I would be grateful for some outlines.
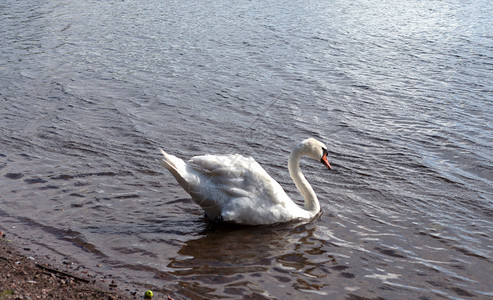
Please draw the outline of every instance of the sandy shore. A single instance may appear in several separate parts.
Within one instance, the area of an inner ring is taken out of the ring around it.
[[[40,261],[29,255],[30,248],[17,249],[15,244],[10,241],[7,233],[0,231],[0,300],[7,299],[17,299],[21,300],[32,299],[143,299],[144,291],[141,294],[136,291],[120,290],[115,282],[107,278],[100,278],[96,275],[90,273],[80,266],[69,268],[63,265],[53,265],[46,261]]]

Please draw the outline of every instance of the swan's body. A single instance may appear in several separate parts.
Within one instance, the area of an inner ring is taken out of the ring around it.
[[[214,220],[219,219],[228,222],[250,225],[272,224],[300,219],[310,220],[320,212],[320,206],[314,191],[301,172],[299,166],[299,159],[304,155],[319,160],[330,168],[327,158],[327,148],[320,141],[310,138],[298,143],[291,153],[288,163],[289,172],[297,187],[305,199],[305,208],[301,208],[291,200],[280,185],[252,158],[239,155],[210,155],[196,156],[187,162],[161,150],[164,157],[162,163],[174,176],[180,184],[192,197],[195,202],[200,205],[210,219]]]

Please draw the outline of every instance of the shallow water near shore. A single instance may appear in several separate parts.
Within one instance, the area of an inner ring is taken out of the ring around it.
[[[110,275],[124,285],[143,287],[181,299],[254,297],[272,299],[403,298],[493,298],[493,95],[493,5],[488,1],[329,1],[145,1],[124,1],[3,1],[0,6],[0,227],[47,252],[86,266],[93,272]],[[331,172],[313,160],[302,160],[301,167],[321,201],[322,212],[313,222],[254,227],[221,226],[211,232],[200,208],[193,203],[171,175],[158,164],[159,148],[183,158],[209,153],[239,153],[254,157],[301,206],[303,202],[287,172],[287,158],[293,144],[311,135],[328,145]]]

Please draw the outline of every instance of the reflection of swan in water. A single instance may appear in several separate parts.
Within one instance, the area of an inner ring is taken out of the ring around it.
[[[298,287],[308,290],[318,291],[323,290],[330,281],[326,277],[332,273],[331,267],[337,264],[335,258],[326,252],[327,244],[315,237],[315,232],[320,228],[312,223],[290,223],[273,226],[249,227],[219,227],[195,240],[186,241],[180,249],[175,257],[171,258],[167,267],[173,277],[169,281],[176,283],[172,288],[187,294],[191,298],[241,298],[237,295],[248,296],[261,299],[270,298],[286,299],[286,287],[293,298],[299,299],[306,298],[307,294],[295,291]],[[308,277],[313,279],[320,278],[319,283],[302,282]]]
[[[187,271],[196,272],[205,265],[221,268],[227,266],[231,267],[231,272],[243,272],[238,267],[245,266],[248,270],[248,266],[256,265],[256,267],[270,265],[270,263],[262,262],[262,260],[284,254],[288,246],[299,243],[300,238],[309,234],[305,231],[314,229],[309,229],[299,230],[299,233],[294,232],[296,228],[301,228],[295,223],[286,223],[288,224],[272,227],[242,227],[238,226],[230,227],[219,227],[196,239],[185,242],[178,253],[182,259],[170,263],[169,267],[180,269],[185,268],[183,272],[188,273]]]
[[[319,213],[320,207],[316,194],[300,170],[299,163],[301,156],[307,156],[321,162],[330,169],[330,165],[327,159],[327,147],[312,137],[297,144],[290,155],[288,163],[289,172],[297,187],[305,199],[305,208],[301,208],[292,201],[279,184],[252,158],[239,155],[213,155],[195,156],[190,161],[186,162],[161,150],[164,157],[162,163],[174,176],[180,184],[202,208],[210,219],[218,221],[222,220],[234,223],[252,225],[271,224],[296,220],[309,220]]]

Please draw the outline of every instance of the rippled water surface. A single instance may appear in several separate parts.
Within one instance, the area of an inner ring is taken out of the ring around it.
[[[124,286],[145,287],[177,299],[224,298],[314,299],[341,298],[493,298],[493,4],[488,0],[398,1],[394,0],[314,1],[6,1],[0,2],[0,226],[34,246],[87,266],[93,272],[112,276]],[[332,172],[312,161],[302,161],[302,168],[320,198],[323,213],[312,222],[250,228],[223,226],[209,232],[201,210],[157,162],[160,147],[183,158],[206,153],[239,153],[252,156],[302,205],[302,201],[287,173],[287,156],[292,145],[310,135],[328,144]]]

